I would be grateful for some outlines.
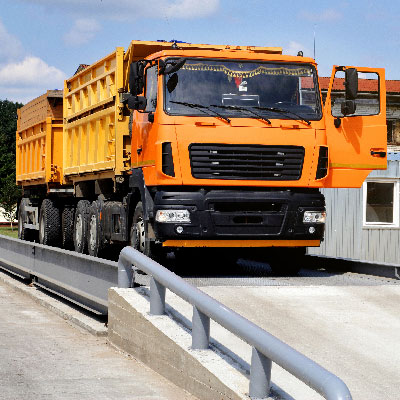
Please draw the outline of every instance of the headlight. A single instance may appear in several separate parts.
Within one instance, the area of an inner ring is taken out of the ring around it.
[[[189,223],[191,222],[190,218],[190,214],[188,210],[158,210],[155,218],[157,222],[164,223]]]
[[[326,220],[326,212],[324,211],[305,211],[304,214],[303,219],[303,223],[320,223],[324,224]]]

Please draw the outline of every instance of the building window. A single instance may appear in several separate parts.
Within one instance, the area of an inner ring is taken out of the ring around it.
[[[394,143],[395,141],[394,137],[394,133],[395,121],[391,120],[387,120],[387,143]]]
[[[399,227],[399,182],[394,180],[393,181],[385,180],[366,181],[363,186],[363,203],[364,217],[363,219],[365,227]]]

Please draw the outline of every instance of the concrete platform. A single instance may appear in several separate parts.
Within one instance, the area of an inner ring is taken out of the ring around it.
[[[279,338],[338,376],[348,385],[354,400],[396,399],[400,398],[400,353],[399,349],[400,337],[400,286],[396,280],[393,285],[388,284],[380,286],[353,286],[329,287],[325,286],[241,287],[201,287],[203,291]],[[274,391],[286,399],[321,399],[319,395],[278,366],[273,364],[272,377]],[[233,349],[244,367],[249,365],[251,356],[250,346],[240,340],[215,323],[211,323],[211,335],[221,347]],[[167,303],[176,309],[190,322],[192,314],[192,307],[167,290]]]

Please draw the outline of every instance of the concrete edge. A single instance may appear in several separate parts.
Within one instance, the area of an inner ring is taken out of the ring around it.
[[[169,380],[174,384],[184,389],[201,400],[238,400],[249,399],[247,394],[249,381],[245,373],[241,373],[235,368],[223,357],[211,350],[191,350],[191,333],[167,315],[157,316],[148,314],[149,304],[146,293],[147,288],[130,289],[110,288],[109,293],[109,314],[108,339],[111,344],[138,359]],[[168,313],[172,312],[171,308]]]
[[[43,291],[32,285],[27,285],[5,272],[0,269],[0,282],[5,284],[32,299],[37,303],[69,322],[85,330],[91,334],[98,337],[104,337],[108,335],[108,330],[104,323],[96,320],[82,309],[78,309],[62,300],[58,299],[50,294],[47,294]]]
[[[366,261],[332,257],[309,254],[304,257],[310,265],[315,268],[323,268],[335,271],[352,272],[376,276],[393,279],[400,279],[400,265],[385,263],[378,263]]]

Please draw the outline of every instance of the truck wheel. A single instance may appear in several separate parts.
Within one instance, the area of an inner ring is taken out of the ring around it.
[[[276,250],[268,262],[274,275],[283,276],[293,276],[297,275],[301,268],[304,255],[305,255],[305,248],[289,248],[285,249]]]
[[[74,217],[75,209],[73,205],[64,205],[61,216],[62,238],[62,248],[69,250],[73,250],[74,248],[73,234],[74,230]]]
[[[41,204],[39,222],[39,243],[51,246],[59,246],[61,241],[61,224],[60,211],[55,202],[51,199],[44,199]]]
[[[162,247],[148,240],[147,224],[143,216],[143,207],[142,202],[139,202],[136,207],[133,215],[130,233],[130,245],[137,250],[156,261],[161,263],[161,262],[165,261],[166,253]]]
[[[25,208],[26,206],[30,206],[30,201],[26,198],[22,198],[19,206],[18,217],[18,238],[22,240],[31,241],[33,241],[36,237],[37,231],[25,228],[23,223],[28,223],[29,221],[27,212]]]
[[[74,224],[74,232],[73,236],[74,246],[75,251],[79,253],[87,253],[87,239],[88,223],[90,204],[89,200],[80,200],[77,205],[75,213]]]
[[[90,206],[88,222],[88,236],[87,234],[88,242],[88,249],[89,255],[97,257],[100,256],[103,246],[102,235],[102,231],[100,217],[101,208],[98,201],[94,201]]]

